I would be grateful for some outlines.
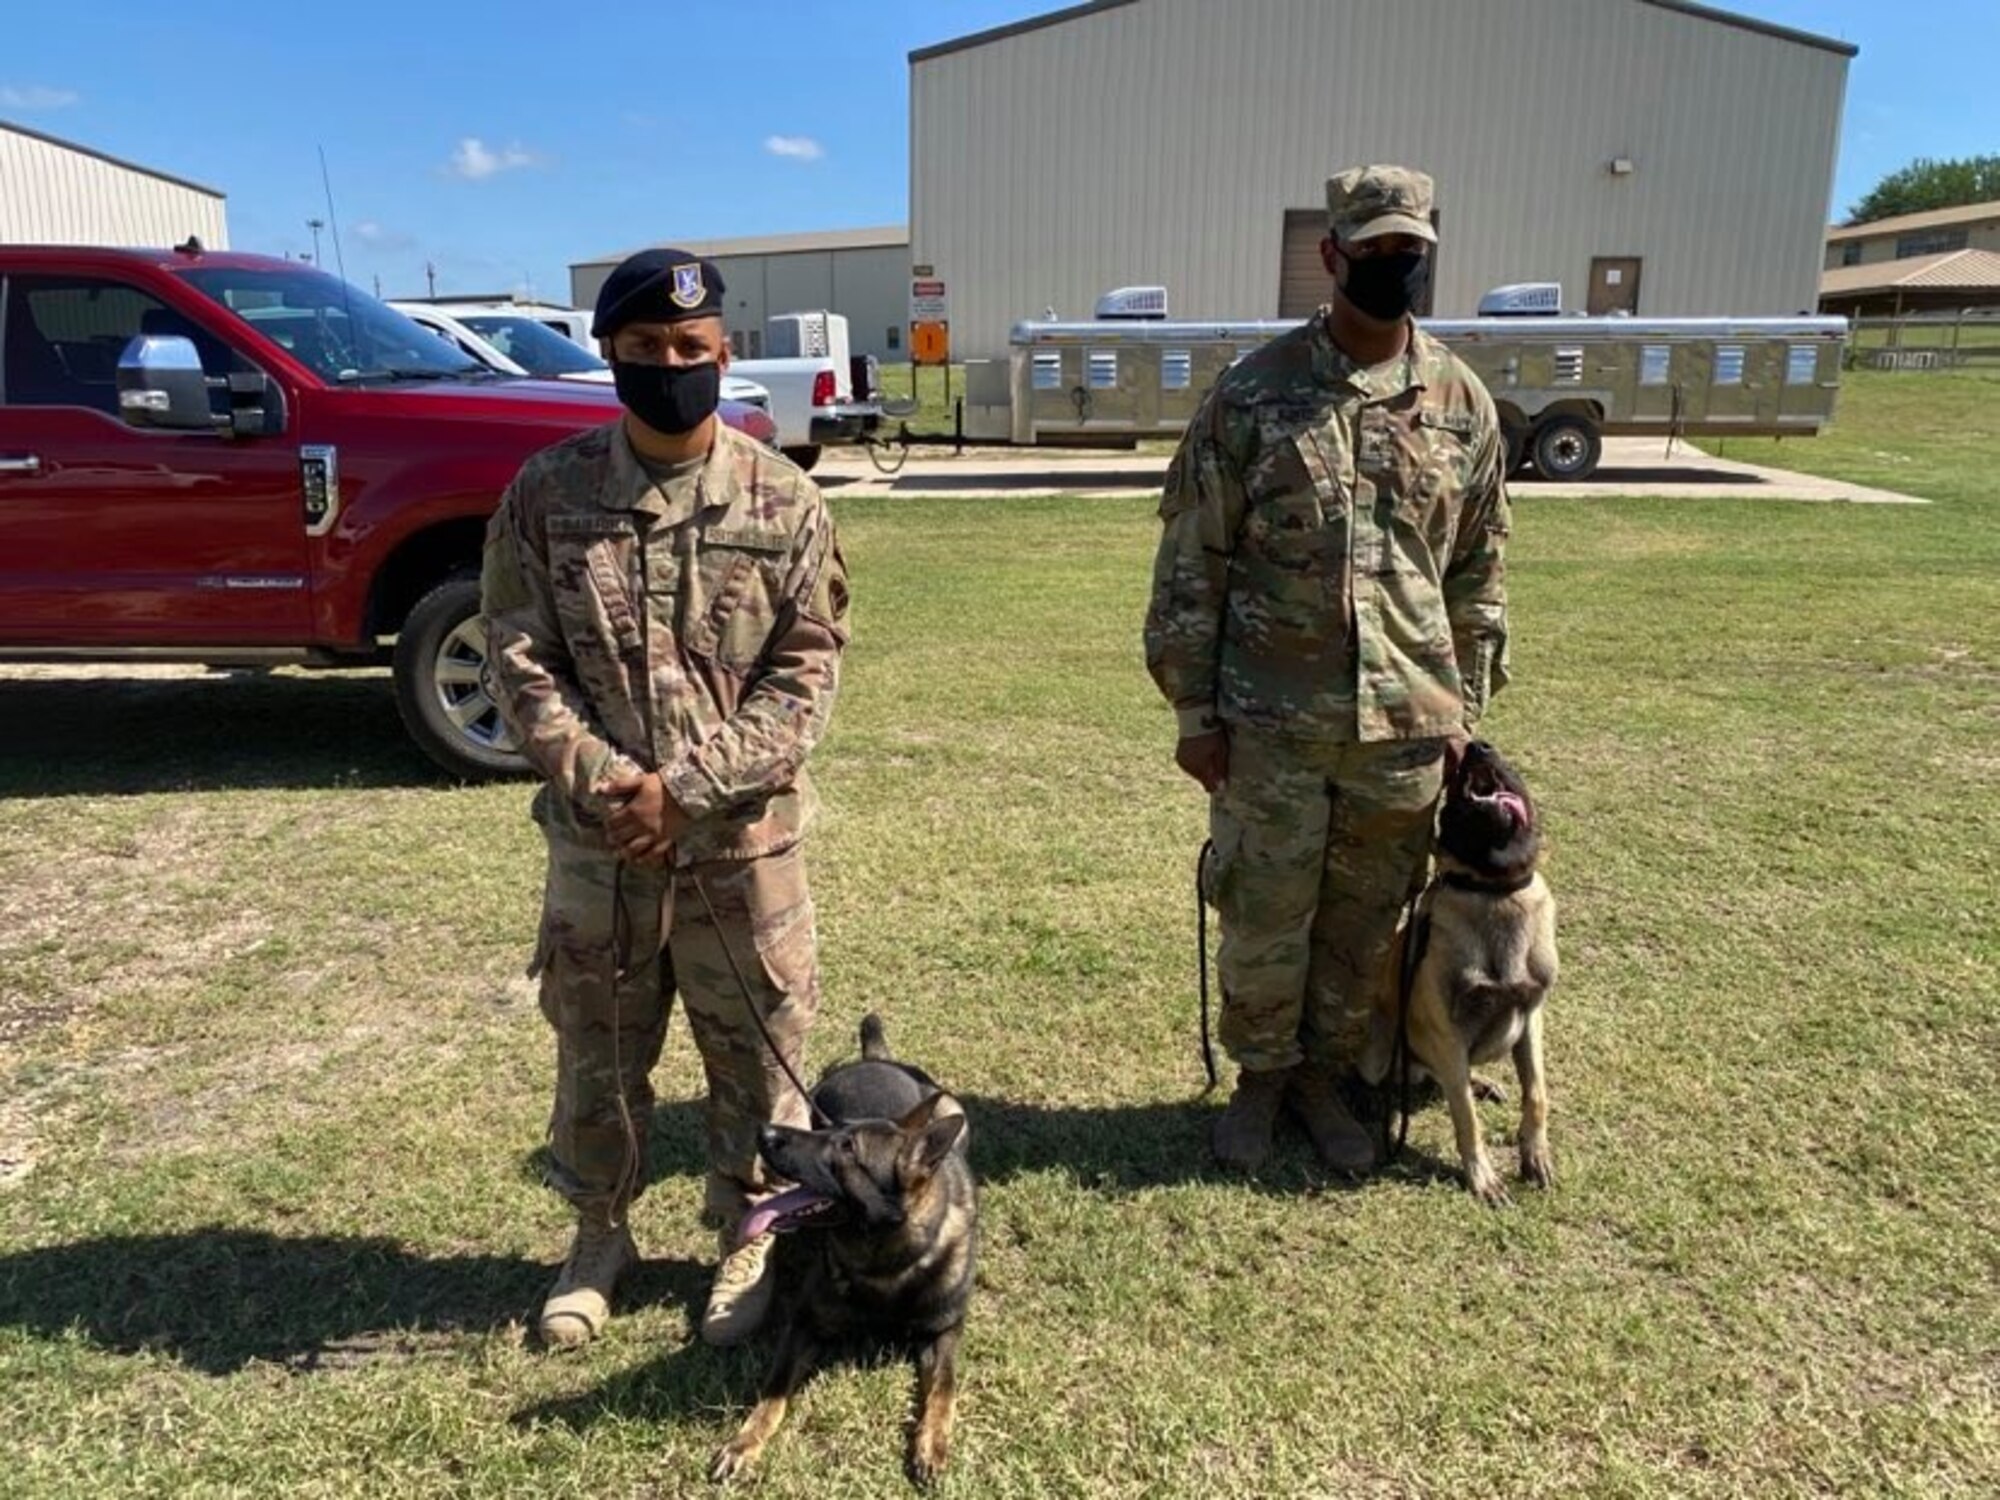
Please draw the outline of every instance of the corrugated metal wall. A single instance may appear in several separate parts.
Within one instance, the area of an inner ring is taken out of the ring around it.
[[[209,249],[228,248],[224,198],[0,126],[0,243],[59,243],[130,247],[170,246],[196,234]]]
[[[1275,316],[1285,211],[1322,205],[1324,177],[1348,164],[1400,160],[1437,176],[1443,239],[1436,300],[1439,315],[1469,314],[1487,287],[1517,280],[1561,280],[1567,305],[1582,306],[1592,256],[1641,256],[1645,314],[1789,314],[1815,305],[1848,58],[1833,51],[1630,0],[1142,0],[912,64],[912,256],[950,282],[956,354],[996,354],[1012,322],[1054,308],[1064,317],[1087,316],[1097,293],[1117,284],[1165,283],[1176,316]],[[1607,170],[1621,156],[1636,167],[1628,177]]]

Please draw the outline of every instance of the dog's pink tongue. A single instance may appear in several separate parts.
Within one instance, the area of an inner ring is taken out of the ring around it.
[[[1497,805],[1507,810],[1509,817],[1518,826],[1526,825],[1528,818],[1526,803],[1520,795],[1509,791],[1500,791],[1495,794],[1494,799]]]
[[[738,1244],[747,1243],[767,1232],[783,1216],[823,1201],[824,1196],[804,1187],[792,1187],[754,1205],[745,1215],[738,1225]]]

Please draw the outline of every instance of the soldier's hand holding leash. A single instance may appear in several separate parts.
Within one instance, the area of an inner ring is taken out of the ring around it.
[[[657,772],[625,775],[609,784],[610,793],[616,800],[607,827],[612,842],[624,858],[636,864],[661,865],[671,856],[672,845],[692,820],[667,793]]]

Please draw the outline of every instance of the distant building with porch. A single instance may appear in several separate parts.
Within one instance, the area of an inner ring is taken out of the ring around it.
[[[1832,228],[1828,231],[1820,294],[1821,310],[1851,316],[1894,316],[1909,312],[2000,306],[2000,200]]]

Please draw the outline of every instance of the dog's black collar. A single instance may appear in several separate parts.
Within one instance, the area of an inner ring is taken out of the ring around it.
[[[1439,883],[1455,890],[1495,895],[1504,895],[1519,892],[1531,884],[1536,877],[1536,872],[1531,868],[1526,875],[1507,880],[1487,880],[1459,871],[1450,871],[1439,875]]]

